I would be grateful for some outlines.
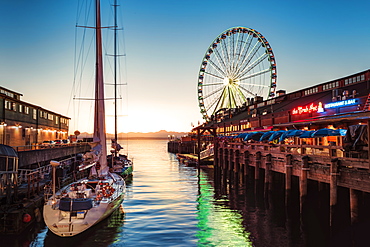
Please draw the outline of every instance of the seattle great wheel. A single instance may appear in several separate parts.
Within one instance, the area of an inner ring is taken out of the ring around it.
[[[252,98],[258,96],[267,99],[275,96],[277,74],[275,58],[271,47],[264,36],[254,29],[243,27],[233,27],[222,32],[209,46],[203,58],[200,68],[198,80],[198,98],[200,110],[204,120],[209,121],[220,109],[228,109],[240,107],[247,103]]]

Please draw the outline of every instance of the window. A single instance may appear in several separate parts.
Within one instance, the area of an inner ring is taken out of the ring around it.
[[[25,106],[25,114],[29,114],[29,107],[27,106]]]
[[[33,119],[37,119],[37,110],[35,109],[33,109]]]

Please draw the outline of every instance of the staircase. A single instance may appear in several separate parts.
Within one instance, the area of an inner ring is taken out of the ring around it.
[[[363,111],[367,111],[370,110],[370,93],[367,98],[366,102],[364,106]]]

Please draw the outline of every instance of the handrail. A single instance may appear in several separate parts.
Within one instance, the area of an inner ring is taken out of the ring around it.
[[[50,147],[45,147],[40,144],[34,144],[19,146],[13,146],[11,147],[17,151],[17,152],[22,151],[37,150],[41,149],[57,148],[61,148],[73,146],[77,146],[86,145],[86,142],[79,142],[81,143],[76,143],[62,144],[54,145]]]
[[[369,159],[369,157],[351,157],[358,154],[358,152],[352,151],[345,152],[342,146],[330,145],[318,145],[296,144],[282,144],[260,143],[230,142],[221,142],[221,146],[229,146],[233,148],[237,148],[267,151],[271,153],[276,153],[304,155],[309,155],[325,157],[333,158],[334,157],[343,158],[354,161],[363,162],[367,162]],[[363,153],[367,155],[367,149],[363,149]]]

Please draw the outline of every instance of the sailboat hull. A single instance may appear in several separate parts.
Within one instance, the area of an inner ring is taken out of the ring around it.
[[[123,200],[123,196],[117,199],[110,203],[105,203],[97,208],[91,209],[86,215],[85,219],[77,219],[70,222],[64,221],[63,220],[59,221],[61,212],[60,210],[56,210],[52,208],[52,205],[48,205],[44,207],[44,219],[46,224],[51,231],[55,234],[62,237],[71,237],[81,233],[87,230],[91,227],[97,224],[106,218],[114,212],[121,204]]]
[[[74,191],[70,191],[73,186],[70,185],[63,188],[56,195],[56,200],[52,197],[45,203],[43,213],[44,217],[44,221],[48,228],[55,234],[62,237],[71,237],[83,232],[102,221],[114,212],[120,206],[124,199],[125,189],[126,189],[124,180],[116,174],[114,174],[117,184],[114,185],[114,191],[110,196],[99,198],[98,193],[92,193],[90,189],[85,189],[84,196],[83,198],[72,198]],[[87,185],[95,183],[97,184],[103,182],[101,181],[97,182],[96,180],[82,180],[75,183],[76,184],[86,183]],[[67,194],[64,192],[69,191]]]

